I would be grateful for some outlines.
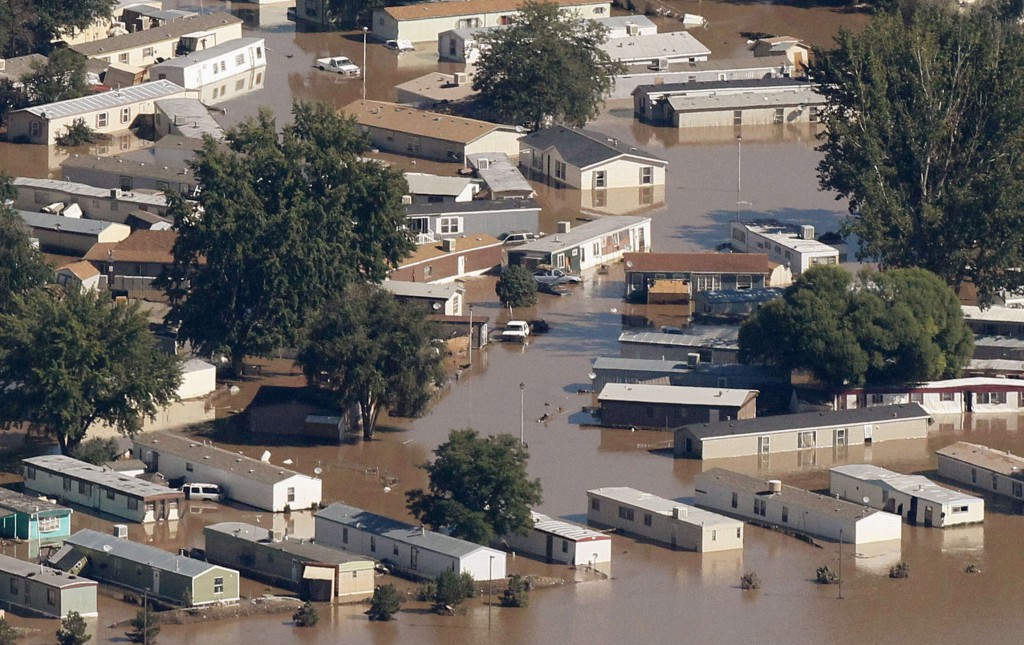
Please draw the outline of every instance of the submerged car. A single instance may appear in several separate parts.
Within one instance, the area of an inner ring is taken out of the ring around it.
[[[533,273],[535,279],[538,283],[545,284],[561,285],[568,284],[581,284],[582,280],[579,276],[568,274],[559,269],[539,269]]]
[[[361,72],[360,68],[356,65],[348,58],[344,56],[333,56],[335,57],[321,58],[316,60],[315,67],[322,71],[328,71],[348,76],[359,76]]]
[[[414,51],[415,49],[409,40],[401,39],[397,39],[393,40],[388,40],[384,43],[386,48],[395,51],[400,52]]]
[[[521,320],[511,320],[506,323],[505,329],[501,332],[501,340],[508,342],[518,342],[525,343],[530,333],[530,327],[527,321]]]

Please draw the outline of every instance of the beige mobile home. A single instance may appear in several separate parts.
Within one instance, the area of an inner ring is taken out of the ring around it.
[[[606,487],[587,491],[588,501],[588,521],[594,525],[610,527],[680,549],[702,552],[720,551],[743,548],[743,522],[627,487]]]
[[[902,474],[869,464],[851,464],[830,468],[830,492],[833,496],[903,516],[911,524],[919,524],[929,527],[945,528],[951,526],[982,522],[984,518],[984,500],[937,484],[922,476]]]
[[[962,483],[974,489],[1012,500],[1018,505],[1024,500],[1024,458],[1006,451],[993,449],[986,446],[967,442],[958,442],[936,451],[939,477]]]
[[[158,27],[75,45],[70,48],[86,57],[100,60],[107,63],[118,63],[146,67],[188,52],[205,49],[241,37],[243,20],[226,13],[210,13],[169,22]]]
[[[809,536],[858,545],[879,542],[901,541],[902,522],[899,516],[782,484],[777,480],[767,480],[718,468],[714,468],[697,476],[695,481],[696,501],[698,506],[754,522]]]

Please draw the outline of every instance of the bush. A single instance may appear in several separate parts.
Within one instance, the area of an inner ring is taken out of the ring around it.
[[[71,611],[61,621],[61,626],[56,635],[58,645],[82,645],[90,640],[91,636],[86,633],[87,626],[85,621],[78,612]]]
[[[133,643],[139,643],[145,645],[155,645],[157,636],[161,629],[159,625],[160,620],[158,615],[147,605],[138,610],[137,614],[129,623],[133,630],[125,633],[129,641]]]
[[[839,577],[835,571],[831,570],[831,568],[827,566],[821,566],[816,571],[816,581],[820,584],[835,584],[839,582]]]
[[[20,633],[13,627],[10,624],[5,618],[0,618],[0,645],[15,645]]]
[[[423,602],[432,601],[436,594],[436,584],[432,581],[425,581],[419,585],[416,596],[416,600]]]
[[[748,571],[741,576],[740,585],[742,590],[755,590],[760,588],[761,584],[759,576],[754,571]]]
[[[83,122],[77,121],[71,125],[65,126],[67,131],[56,138],[57,145],[62,146],[76,146],[95,143],[99,140],[99,135],[91,128]]]
[[[293,614],[292,618],[296,625],[300,627],[314,627],[319,621],[320,617],[318,611],[312,602],[307,601]]]
[[[521,266],[513,265],[508,267],[497,281],[495,289],[497,296],[503,305],[515,308],[536,305],[537,282],[529,270]]]
[[[528,596],[531,586],[528,580],[524,577],[520,575],[510,575],[508,582],[508,586],[501,596],[500,603],[502,607],[518,608],[527,606],[528,602]]]
[[[73,458],[98,466],[115,459],[119,453],[119,449],[116,439],[112,438],[92,438],[84,441],[72,450],[71,455]]]
[[[390,621],[399,610],[401,599],[394,585],[389,584],[387,585],[378,585],[375,589],[370,608],[367,614],[371,621]]]
[[[472,598],[476,595],[475,582],[471,574],[465,572],[458,574],[451,570],[446,570],[437,576],[435,580],[434,609],[439,613],[443,613],[450,608],[454,608],[468,598]]]
[[[909,564],[905,562],[900,562],[890,568],[889,575],[890,578],[909,578]]]

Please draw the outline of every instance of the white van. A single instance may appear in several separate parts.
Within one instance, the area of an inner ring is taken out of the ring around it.
[[[222,501],[224,498],[224,491],[219,485],[206,483],[188,483],[183,485],[182,490],[187,500],[205,500]]]

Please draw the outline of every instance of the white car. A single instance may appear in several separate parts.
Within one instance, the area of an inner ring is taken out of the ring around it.
[[[341,74],[347,76],[359,76],[361,72],[360,67],[356,65],[348,58],[344,56],[335,56],[333,57],[317,59],[314,66],[321,71],[328,71]]]
[[[398,39],[394,40],[387,40],[384,46],[388,49],[399,52],[414,51],[415,49],[411,42],[405,39]]]
[[[206,483],[187,483],[183,485],[182,490],[187,500],[205,500],[222,501],[224,498],[224,491],[219,485]]]
[[[505,327],[501,334],[501,339],[507,342],[511,341],[525,343],[530,333],[530,328],[527,321],[519,320],[512,320],[507,322]]]

